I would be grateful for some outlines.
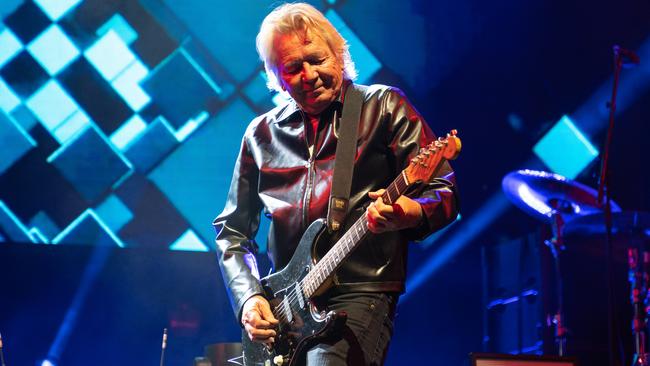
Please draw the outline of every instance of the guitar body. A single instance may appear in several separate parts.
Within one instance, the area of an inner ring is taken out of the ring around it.
[[[277,317],[283,317],[276,335],[274,344],[270,348],[263,344],[251,341],[244,330],[242,337],[244,366],[257,366],[296,365],[305,355],[305,351],[322,339],[331,335],[332,331],[343,326],[346,319],[344,313],[338,314],[320,309],[309,299],[302,297],[303,291],[298,287],[301,280],[313,269],[312,248],[321,240],[329,240],[324,219],[320,219],[312,223],[303,235],[292,258],[285,268],[262,279],[265,295]]]

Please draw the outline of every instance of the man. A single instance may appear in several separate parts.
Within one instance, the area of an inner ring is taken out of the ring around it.
[[[253,240],[258,228],[261,209],[271,221],[268,239],[268,253],[275,269],[282,269],[289,261],[305,229],[314,220],[326,217],[342,106],[346,88],[356,76],[346,42],[324,16],[312,6],[302,3],[281,5],[264,18],[257,39],[257,49],[264,63],[271,88],[289,94],[291,102],[254,119],[246,131],[235,167],[226,206],[214,222],[219,263],[237,316],[251,340],[266,343],[274,342],[278,320],[274,317],[259,281],[254,256],[258,248]],[[317,345],[307,352],[306,361],[310,365],[382,364],[392,332],[397,297],[404,289],[408,240],[420,240],[454,220],[457,214],[457,200],[452,169],[445,163],[438,177],[421,188],[418,198],[400,197],[393,206],[385,204],[380,197],[384,188],[404,169],[422,146],[434,138],[428,126],[399,90],[379,85],[362,87],[364,94],[350,198],[350,216],[367,215],[371,235],[365,239],[336,272],[332,287],[319,299],[333,311],[345,310],[349,316],[344,329],[334,340]],[[329,248],[317,248],[317,252],[321,257]]]

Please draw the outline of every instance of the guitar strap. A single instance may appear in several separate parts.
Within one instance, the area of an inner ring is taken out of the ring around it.
[[[342,112],[342,116],[340,121],[334,167],[332,186],[328,208],[327,224],[330,232],[338,231],[341,227],[347,214],[348,210],[352,176],[357,145],[357,136],[364,94],[360,87],[351,82],[345,92]]]

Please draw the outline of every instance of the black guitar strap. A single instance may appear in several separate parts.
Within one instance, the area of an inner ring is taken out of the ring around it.
[[[341,119],[339,126],[338,139],[334,167],[333,180],[328,209],[327,223],[329,231],[336,231],[340,229],[346,217],[348,210],[352,176],[357,145],[357,137],[363,99],[364,94],[360,87],[352,83],[350,83],[345,92]]]

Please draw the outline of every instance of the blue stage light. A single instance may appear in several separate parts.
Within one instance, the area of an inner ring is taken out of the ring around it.
[[[114,15],[103,25],[99,27],[96,33],[98,37],[101,37],[111,30],[118,34],[125,43],[130,45],[132,43],[138,38],[138,34],[124,18],[118,13]]]
[[[553,128],[546,133],[533,148],[534,153],[554,172],[571,179],[575,178],[579,174],[598,156],[598,151],[585,136],[575,125],[568,116],[564,115]]]
[[[209,248],[206,246],[192,229],[188,229],[170,246],[170,250],[189,251],[208,252]]]
[[[8,114],[14,110],[14,109],[20,105],[20,99],[5,82],[1,77],[0,80],[0,110]]]
[[[124,203],[119,197],[113,194],[108,197],[95,209],[97,216],[101,218],[103,222],[111,232],[116,233],[129,222],[134,218],[134,214]]]
[[[4,202],[0,200],[0,227],[10,241],[19,242],[36,242],[29,233],[29,230],[21,221]]]
[[[9,61],[22,50],[23,46],[21,42],[17,36],[8,28],[4,28],[0,33],[0,68]]]
[[[372,78],[375,73],[381,69],[382,65],[379,61],[351,29],[347,25],[339,15],[334,10],[330,9],[324,14],[332,24],[339,32],[343,38],[347,40],[352,58],[355,62],[358,73],[358,77],[357,82],[362,83],[366,83]]]
[[[69,96],[67,92],[61,87],[57,80],[52,79],[32,95],[26,102],[27,106],[41,122],[45,126],[47,130],[51,132],[75,112],[80,108],[73,98]]]
[[[124,151],[130,143],[136,140],[147,128],[147,124],[140,116],[136,114],[126,122],[117,130],[110,136],[110,140],[117,149]]]
[[[120,94],[127,104],[136,112],[140,111],[145,106],[149,103],[151,99],[149,95],[140,87],[139,83],[147,77],[149,71],[145,65],[141,61],[136,59],[124,70],[115,78],[111,84],[116,91]]]
[[[90,118],[82,110],[78,110],[55,128],[52,132],[57,141],[62,145],[90,126],[91,122]]]
[[[114,30],[109,30],[106,34],[96,41],[94,44],[84,51],[84,55],[87,59],[107,81],[112,81],[136,59],[136,57],[119,35]]]
[[[58,25],[54,24],[44,31],[27,46],[28,51],[48,73],[50,76],[54,76],[78,57],[80,52],[75,45]]]
[[[42,361],[41,366],[56,366],[56,364],[51,361],[46,359]]]
[[[11,117],[0,112],[0,174],[4,173],[11,166],[34,147],[37,145],[36,141]]]
[[[34,0],[35,2],[52,21],[56,21],[81,2],[83,0]]]

